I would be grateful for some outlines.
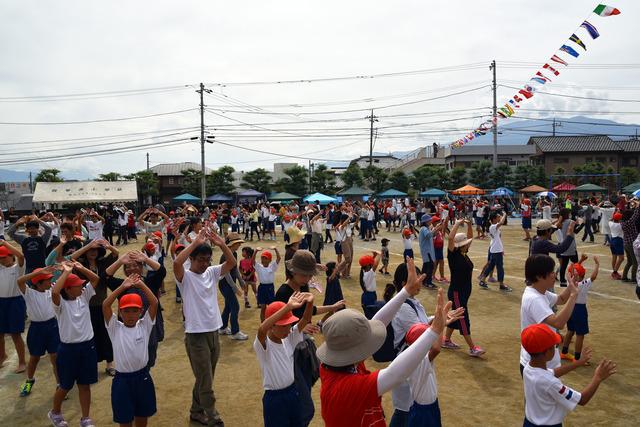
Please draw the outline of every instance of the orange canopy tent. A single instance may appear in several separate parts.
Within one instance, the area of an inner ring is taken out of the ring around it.
[[[451,192],[451,193],[455,195],[481,195],[485,194],[485,191],[481,189],[468,184],[466,185]]]
[[[522,193],[537,193],[535,194],[545,191],[547,191],[547,189],[538,185],[531,185],[526,187],[519,190]]]

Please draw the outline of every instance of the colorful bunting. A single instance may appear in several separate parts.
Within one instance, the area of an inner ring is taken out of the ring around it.
[[[532,86],[528,85],[524,85],[524,89],[529,92],[533,94],[536,90],[536,88]]]
[[[555,62],[562,64],[566,66],[568,66],[568,63],[561,58],[556,55],[553,55],[550,59]]]
[[[551,81],[548,77],[544,76],[539,70],[536,74],[536,76],[543,78],[546,81]]]
[[[620,14],[621,12],[617,8],[608,6],[603,4],[599,4],[594,10],[593,13],[594,13],[602,17],[606,17]]]
[[[541,78],[536,77],[529,79],[531,80],[541,84],[545,84],[546,82],[547,81]]]
[[[593,40],[599,37],[599,33],[595,27],[587,21],[585,20],[581,25],[581,27],[585,28]]]
[[[533,97],[533,93],[524,89],[523,89],[518,92],[518,93],[522,94],[526,99],[531,99],[529,98]]]
[[[562,46],[559,50],[564,52],[572,56],[577,58],[579,55],[579,53],[569,46],[565,45],[562,45]]]
[[[519,103],[523,101],[524,100],[517,95],[514,95],[514,98],[513,99],[517,102]]]
[[[558,76],[560,74],[559,71],[558,71],[547,63],[545,63],[543,67],[544,69],[548,69],[550,71],[556,76]]]
[[[516,108],[520,108],[520,106],[512,99],[508,101],[512,106]]]
[[[576,34],[572,34],[569,40],[575,43],[581,47],[586,51],[586,46]]]

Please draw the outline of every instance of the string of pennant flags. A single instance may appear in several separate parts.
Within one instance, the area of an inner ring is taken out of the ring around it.
[[[587,45],[576,33],[584,32],[593,40],[597,39],[600,35],[595,26],[585,19],[569,38],[567,43],[563,44],[518,92],[502,106],[497,109],[497,117],[486,120],[473,130],[462,138],[455,141],[450,144],[452,148],[459,148],[471,142],[476,138],[486,134],[492,130],[493,126],[497,124],[497,118],[506,119],[513,116],[523,102],[533,97],[537,89],[552,81],[549,76],[558,77],[565,66],[569,68],[571,58],[578,58],[580,54],[587,51]],[[591,13],[601,17],[613,16],[622,13],[617,8],[600,4]],[[565,55],[565,59],[559,55]]]

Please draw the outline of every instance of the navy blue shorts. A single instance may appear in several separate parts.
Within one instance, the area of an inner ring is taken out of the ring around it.
[[[134,417],[150,417],[156,413],[156,399],[154,383],[148,369],[145,368],[136,372],[126,373],[117,372],[112,382],[111,391],[111,400],[113,415],[113,422],[123,424],[134,422]]]
[[[523,427],[562,427],[562,424],[548,425],[540,425],[534,424],[527,419],[525,417],[523,425]]]
[[[268,221],[268,231],[275,231],[275,222],[273,221]]]
[[[97,383],[97,354],[95,344],[93,340],[77,343],[61,343],[57,352],[57,359],[56,364],[59,377],[60,388],[67,390],[72,389],[74,384],[87,385]]]
[[[269,304],[275,300],[275,295],[274,284],[261,284],[257,287],[257,303],[260,305],[264,305]]]
[[[438,402],[438,399],[434,403],[427,405],[422,405],[415,402],[411,405],[407,426],[410,427],[426,426],[433,427],[441,427],[441,414]]]
[[[288,233],[286,232],[284,232],[284,241],[285,243],[289,243],[290,242],[290,238]]]
[[[42,356],[46,353],[53,354],[57,353],[60,342],[57,319],[55,317],[46,321],[39,322],[31,321],[27,336],[27,346],[31,356]]]
[[[300,398],[295,383],[285,388],[278,390],[265,390],[263,397],[263,419],[265,427],[303,427],[305,424],[302,419],[302,415],[300,403]]]
[[[363,307],[365,307],[376,304],[377,296],[376,292],[372,291],[364,291],[362,294],[361,299],[361,303]]]
[[[481,227],[485,226],[484,225],[484,217],[476,217],[476,226]]]
[[[337,241],[334,243],[334,247],[336,255],[342,255],[343,253],[342,247],[341,244],[343,242],[339,241]]]
[[[442,247],[438,248],[435,248],[434,246],[435,258],[436,261],[443,260],[443,249]]]
[[[611,239],[610,244],[610,248],[612,255],[624,255],[624,245],[623,238],[621,237],[616,237]]]
[[[531,217],[522,217],[522,228],[526,230],[530,230],[532,228],[532,224]]]
[[[17,297],[0,298],[0,333],[13,334],[20,334],[24,332],[25,327],[26,305],[23,296],[15,296]]]
[[[403,253],[403,261],[406,261],[406,257],[414,258],[414,254],[413,249],[405,249]]]
[[[586,304],[580,304],[576,303],[573,310],[570,318],[567,323],[567,330],[574,332],[578,335],[586,335],[589,333],[588,318],[588,313]]]

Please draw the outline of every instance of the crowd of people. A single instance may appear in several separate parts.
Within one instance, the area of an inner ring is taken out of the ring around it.
[[[518,200],[475,197],[436,201],[400,199],[319,204],[224,204],[199,208],[185,204],[171,211],[156,205],[136,214],[132,208],[118,205],[79,209],[69,214],[50,211],[20,217],[11,212],[0,218],[9,228],[0,227],[0,367],[8,359],[3,336],[9,333],[18,357],[16,372],[26,374],[18,394],[27,398],[34,386],[39,359],[48,353],[56,381],[48,418],[55,427],[67,426],[62,410],[67,393],[76,385],[82,414],[80,427],[90,427],[91,385],[97,382],[98,364],[105,361],[105,373],[113,377],[111,400],[114,422],[124,426],[144,426],[156,412],[156,397],[151,373],[164,332],[161,301],[167,284],[176,282],[176,303],[182,305],[186,351],[194,376],[190,420],[207,426],[225,425],[217,409],[213,383],[220,352],[220,334],[242,342],[249,338],[239,325],[240,299],[248,309],[254,301],[261,311],[253,346],[263,375],[263,410],[265,426],[307,426],[316,414],[310,390],[320,378],[321,416],[326,426],[386,425],[380,397],[391,390],[394,408],[390,426],[438,426],[441,422],[434,362],[441,349],[457,350],[452,333],[458,329],[472,357],[481,357],[486,351],[473,340],[468,302],[472,293],[474,264],[467,255],[474,239],[490,239],[487,258],[477,279],[478,289],[488,289],[494,281],[505,294],[514,290],[505,283],[503,227],[514,216],[521,217],[524,240],[529,241],[529,255],[524,266],[526,281],[521,307],[521,341],[520,370],[524,380],[526,426],[558,426],[569,411],[589,401],[600,383],[616,371],[613,361],[601,361],[589,386],[580,393],[561,383],[558,377],[590,362],[591,350],[583,344],[588,331],[587,294],[598,276],[600,260],[594,256],[595,268],[588,276],[583,264],[587,256],[578,254],[575,236],[584,229],[583,241],[599,232],[611,251],[612,279],[637,282],[636,293],[640,299],[638,264],[640,256],[640,202],[617,195],[609,198]],[[390,274],[389,238],[380,238],[380,246],[357,258],[357,280],[362,291],[359,309],[347,308],[339,280],[351,278],[355,240],[376,241],[384,229],[403,243],[403,262]],[[437,293],[432,317],[415,296],[423,289]],[[390,364],[380,371],[368,372],[364,361],[370,357]],[[276,289],[275,275],[283,267],[287,279]],[[24,341],[25,319],[29,319],[27,361]],[[382,293],[376,282],[392,275]],[[284,240],[284,255],[270,242]],[[321,333],[325,340],[317,349],[313,336]],[[122,246],[134,242],[138,247],[121,254]],[[313,290],[324,290],[322,304]],[[540,213],[532,237],[532,218]],[[166,266],[172,266],[173,277],[168,277]],[[265,246],[247,245],[255,239]],[[225,304],[219,309],[218,291]],[[221,254],[213,264],[214,249]],[[575,335],[574,353],[568,353]],[[554,289],[558,272],[560,289]],[[450,277],[445,276],[445,258]]]

